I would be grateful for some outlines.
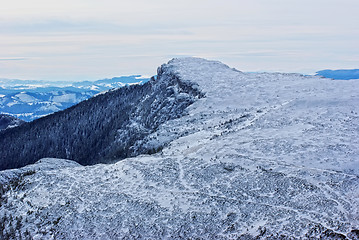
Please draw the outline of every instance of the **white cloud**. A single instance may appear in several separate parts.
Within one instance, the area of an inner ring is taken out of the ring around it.
[[[19,59],[27,57],[27,61],[0,61],[0,77],[12,77],[39,78],[53,79],[57,78],[93,78],[131,73],[154,74],[157,66],[171,57],[185,55],[193,55],[214,58],[245,71],[266,70],[298,71],[304,69],[317,70],[330,67],[357,67],[359,51],[356,45],[359,38],[358,19],[359,0],[318,0],[314,1],[304,0],[256,0],[252,1],[236,0],[184,0],[180,1],[168,0],[115,0],[65,0],[61,1],[47,0],[13,0],[2,3],[2,13],[0,17],[0,59]]]

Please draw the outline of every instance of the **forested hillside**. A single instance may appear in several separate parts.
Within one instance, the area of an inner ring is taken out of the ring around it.
[[[15,127],[20,125],[24,123],[25,122],[21,120],[12,116],[4,114],[0,114],[0,131],[9,128]]]
[[[191,86],[174,77],[166,81],[152,80],[143,85],[128,86],[102,94],[80,103],[70,108],[25,124],[20,127],[8,130],[0,134],[0,169],[17,168],[34,162],[44,157],[51,157],[72,159],[84,165],[111,162],[116,159],[121,159],[135,154],[156,152],[160,148],[140,147],[146,143],[142,141],[146,135],[153,132],[159,125],[167,120],[181,116],[184,109],[194,101],[195,97],[202,95]]]

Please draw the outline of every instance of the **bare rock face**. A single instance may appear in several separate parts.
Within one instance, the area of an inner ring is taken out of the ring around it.
[[[143,123],[139,129],[157,125],[147,135],[134,142],[129,149],[134,153],[133,158],[126,158],[113,164],[82,166],[68,160],[46,159],[20,169],[1,171],[0,179],[3,183],[0,211],[1,225],[5,238],[66,239],[357,239],[359,226],[359,128],[359,81],[338,81],[295,74],[265,73],[243,73],[217,62],[194,58],[174,59],[159,68],[157,80],[153,79],[141,100],[136,103],[129,117],[131,123]],[[163,146],[151,155],[142,153],[155,146]],[[121,141],[125,141],[125,132],[119,132]],[[182,107],[179,115],[176,109],[184,103]],[[130,129],[136,129],[137,124],[132,124]],[[138,133],[133,130],[126,133]]]

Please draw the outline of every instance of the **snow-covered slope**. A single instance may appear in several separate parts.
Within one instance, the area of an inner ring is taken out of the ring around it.
[[[173,59],[159,68],[157,82],[177,78],[206,94],[187,108],[188,115],[165,122],[143,142],[154,146],[166,144],[161,152],[151,155],[141,155],[108,165],[81,166],[68,160],[44,159],[37,163],[17,170],[1,171],[3,193],[0,210],[1,226],[6,237],[32,236],[36,239],[190,239],[289,239],[294,238],[355,239],[359,237],[359,95],[359,81],[333,81],[316,77],[307,77],[296,74],[242,73],[221,63],[194,58]]]

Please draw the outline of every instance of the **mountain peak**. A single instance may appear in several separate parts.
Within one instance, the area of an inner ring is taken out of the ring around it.
[[[158,77],[143,85],[120,90],[107,101],[108,95],[96,102],[87,101],[92,112],[99,108],[102,115],[114,108],[129,120],[114,128],[93,128],[105,134],[86,146],[89,152],[104,140],[107,135],[113,134],[109,145],[128,141],[127,137],[136,136],[145,130],[147,134],[124,146],[136,154],[112,164],[48,169],[47,165],[56,160],[44,161],[20,169],[2,171],[1,175],[11,176],[18,172],[11,185],[5,185],[0,214],[6,215],[5,232],[9,232],[12,226],[20,226],[19,232],[37,238],[67,239],[71,238],[104,239],[132,238],[165,239],[193,238],[208,239],[307,239],[354,238],[358,236],[359,222],[358,181],[359,97],[357,81],[337,81],[296,74],[274,73],[241,73],[217,62],[194,58],[172,59],[158,69]],[[74,118],[71,111],[83,113],[85,108],[75,108],[60,116]],[[46,126],[53,130],[50,126],[60,123],[55,117]],[[106,118],[101,121],[117,122],[118,118]],[[123,99],[122,105],[114,105],[116,99]],[[86,115],[87,121],[91,117],[96,119],[95,115]],[[69,163],[61,160],[61,164],[69,167]],[[15,216],[24,216],[19,221]]]

